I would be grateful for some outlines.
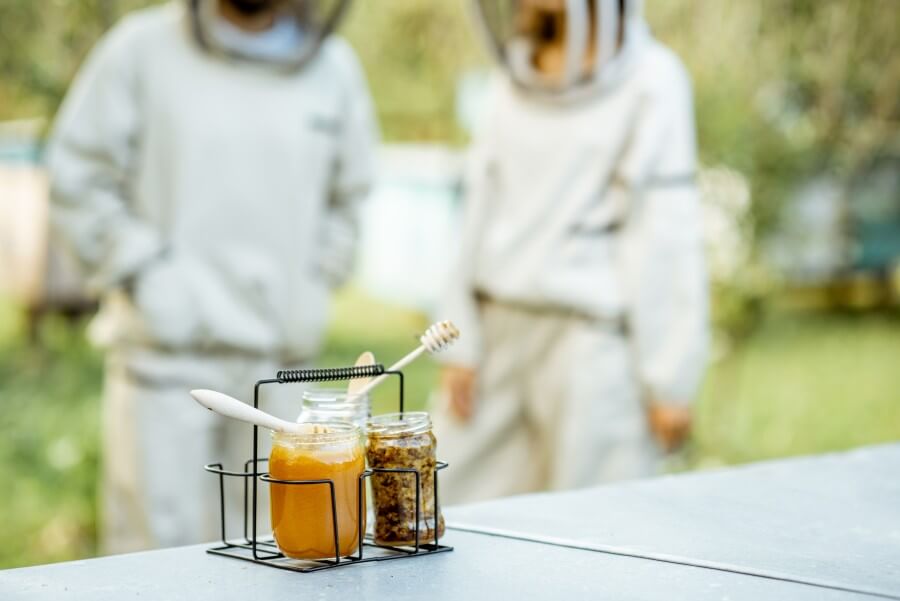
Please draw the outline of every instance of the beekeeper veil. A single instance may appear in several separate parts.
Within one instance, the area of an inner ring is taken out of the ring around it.
[[[248,15],[264,10],[275,10],[276,17],[272,27],[262,32],[247,32],[226,21],[219,12],[220,0],[187,0],[189,4],[193,34],[200,45],[208,51],[238,60],[270,64],[288,70],[299,70],[313,59],[327,37],[335,30],[344,14],[351,0],[227,0],[235,10]]]
[[[566,100],[611,87],[621,80],[637,52],[649,36],[642,14],[641,0],[474,0],[475,17],[490,48],[516,85],[527,92],[547,98]]]

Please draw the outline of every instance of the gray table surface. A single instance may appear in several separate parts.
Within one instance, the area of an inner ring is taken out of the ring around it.
[[[463,529],[599,551],[703,566],[880,594],[900,598],[900,444],[869,447],[845,453],[768,462],[741,467],[667,477],[564,493],[532,495],[447,509],[449,523]]]
[[[162,600],[221,601],[267,599],[313,599],[345,601],[371,599],[438,601],[449,599],[516,599],[717,600],[728,599],[734,601],[783,600],[787,601],[870,600],[874,597],[755,577],[464,532],[450,532],[445,539],[456,548],[453,552],[411,559],[344,567],[316,573],[299,574],[206,554],[202,545],[0,572],[0,597],[3,601],[76,599],[80,601]]]
[[[900,598],[900,494],[900,445],[865,449],[847,454],[760,464],[743,468],[663,478],[556,495],[536,495],[447,509],[451,529],[444,540],[457,548],[454,552],[404,560],[344,567],[311,574],[300,574],[207,554],[203,545],[4,571],[0,571],[0,600],[110,599],[227,600],[266,598],[367,599],[595,599],[650,599],[809,600]]]

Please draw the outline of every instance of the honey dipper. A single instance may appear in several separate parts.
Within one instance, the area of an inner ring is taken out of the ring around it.
[[[447,348],[460,336],[460,332],[451,321],[441,321],[430,326],[419,339],[422,344],[390,367],[386,371],[397,371],[409,364],[426,352],[434,354]],[[389,374],[383,374],[362,387],[354,391],[355,396],[365,395],[385,380]]]

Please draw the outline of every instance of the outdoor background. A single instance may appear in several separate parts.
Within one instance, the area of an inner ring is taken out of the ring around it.
[[[670,463],[672,469],[705,468],[900,439],[900,317],[897,309],[900,249],[900,12],[894,0],[647,0],[649,20],[657,36],[680,54],[694,78],[711,265],[714,282],[715,354],[698,404],[696,429],[688,448]],[[29,273],[44,279],[45,261],[21,267],[11,241],[36,224],[23,222],[22,173],[40,168],[40,142],[74,72],[95,40],[125,12],[151,2],[135,0],[0,0],[0,476],[5,492],[0,498],[0,568],[92,556],[96,552],[95,514],[101,357],[85,342],[83,306],[24,289]],[[356,0],[343,29],[365,64],[386,143],[428,143],[430,148],[464,149],[473,96],[488,62],[472,32],[464,0]],[[323,365],[345,365],[367,348],[386,364],[406,353],[427,322],[424,303],[398,294],[381,294],[361,276],[338,296]],[[409,399],[422,407],[435,383],[436,367],[423,360],[409,369]],[[387,407],[393,390],[379,392],[379,407]],[[379,194],[386,204],[403,181]]]

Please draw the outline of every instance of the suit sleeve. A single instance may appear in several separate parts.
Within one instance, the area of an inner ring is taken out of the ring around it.
[[[319,266],[327,281],[333,286],[338,286],[351,275],[359,237],[359,215],[362,203],[372,188],[375,171],[376,148],[379,137],[371,99],[362,69],[350,46],[341,40],[334,40],[341,76],[345,78],[346,84],[342,121],[338,137],[337,160],[322,233],[322,252]]]
[[[697,165],[693,107],[689,79],[679,64],[663,81],[662,92],[645,98],[636,127],[636,133],[619,175],[629,193],[631,205],[623,234],[623,270],[627,302],[627,318],[639,376],[646,398],[668,403],[689,404],[697,392],[705,369],[708,346],[708,291],[702,244],[700,203],[696,180]]]
[[[133,34],[127,21],[118,26],[98,43],[74,81],[57,117],[48,147],[47,163],[51,179],[51,223],[54,231],[74,254],[82,268],[91,291],[98,294],[118,285],[160,254],[164,248],[160,234],[152,225],[140,219],[132,210],[130,175],[135,169],[141,115]]]

